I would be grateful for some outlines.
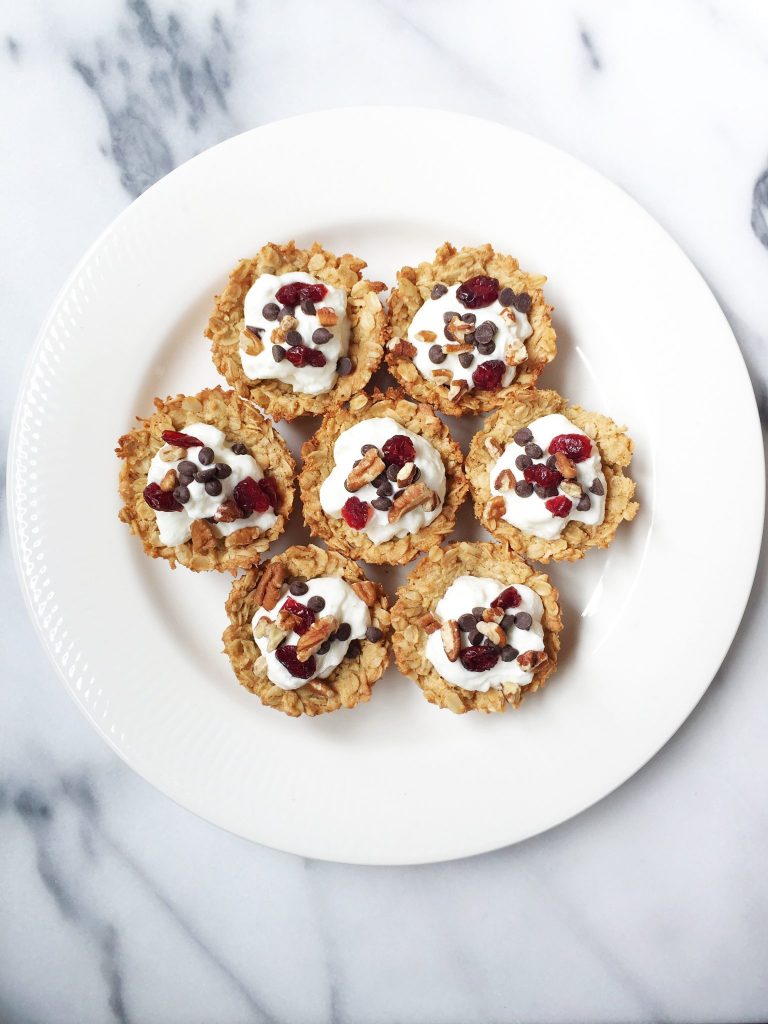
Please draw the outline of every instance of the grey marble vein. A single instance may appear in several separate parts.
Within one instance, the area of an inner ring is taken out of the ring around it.
[[[762,245],[768,248],[768,168],[758,178],[753,189],[751,217],[751,226],[755,235]]]
[[[579,33],[579,37],[586,53],[590,64],[594,71],[598,71],[602,70],[602,63],[597,52],[591,35],[586,29],[582,27]]]
[[[10,35],[6,37],[6,47],[9,55],[13,60],[14,62],[18,63],[20,58],[20,49],[18,41]]]

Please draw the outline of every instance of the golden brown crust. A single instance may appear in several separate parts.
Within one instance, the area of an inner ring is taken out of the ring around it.
[[[153,400],[157,411],[147,419],[138,418],[139,425],[119,439],[116,454],[124,461],[120,473],[119,492],[124,504],[118,516],[141,539],[146,555],[168,559],[173,569],[177,561],[193,571],[235,571],[257,564],[261,553],[282,533],[293,506],[295,463],[282,438],[260,412],[234,393],[217,388],[204,390],[193,396],[179,396]],[[143,494],[151,461],[163,444],[162,432],[169,429],[180,431],[193,422],[205,422],[222,430],[232,442],[244,442],[266,475],[272,476],[277,483],[280,496],[276,521],[268,531],[257,536],[251,526],[226,537],[197,537],[196,551],[191,540],[175,547],[164,546],[160,540],[155,512],[146,504]]]
[[[303,464],[299,480],[304,519],[312,534],[323,539],[333,548],[353,558],[361,558],[371,563],[404,564],[441,541],[454,528],[456,513],[467,492],[467,484],[462,467],[463,457],[460,449],[444,425],[428,405],[417,405],[406,399],[398,389],[389,389],[386,393],[358,394],[347,405],[336,407],[327,414],[318,430],[302,447]],[[363,532],[351,529],[343,519],[331,519],[321,508],[319,494],[320,486],[334,467],[333,446],[341,433],[362,419],[388,416],[406,428],[424,437],[440,453],[446,472],[446,494],[441,514],[416,534],[377,545]]]
[[[457,542],[442,548],[434,548],[411,572],[406,582],[397,592],[397,600],[391,611],[395,660],[401,671],[419,685],[428,701],[459,714],[472,710],[488,713],[504,711],[509,704],[517,708],[527,696],[544,686],[548,678],[556,670],[562,626],[557,590],[545,574],[532,568],[506,546],[489,542],[481,543]],[[510,685],[503,689],[491,689],[486,693],[467,690],[449,683],[439,674],[426,656],[425,647],[428,634],[419,620],[433,612],[449,586],[461,575],[488,576],[504,584],[525,584],[538,594],[544,606],[542,621],[547,659],[534,673],[532,682],[524,687]]]
[[[414,399],[430,403],[444,413],[458,416],[470,413],[485,413],[502,406],[519,389],[534,386],[544,366],[556,356],[556,335],[550,319],[551,307],[545,301],[542,290],[546,276],[528,274],[520,270],[517,259],[494,252],[490,244],[458,250],[447,241],[436,252],[434,261],[421,263],[416,269],[405,265],[398,273],[398,284],[389,299],[390,333],[393,339],[404,337],[415,314],[427,298],[436,282],[451,285],[479,274],[486,274],[498,279],[501,287],[510,286],[518,293],[525,290],[533,301],[528,317],[534,332],[526,342],[528,357],[519,367],[513,384],[495,392],[472,389],[455,400],[448,399],[446,388],[422,377],[411,359],[389,350],[386,360],[391,372]]]
[[[242,259],[231,272],[228,283],[222,293],[217,296],[205,333],[212,342],[212,359],[217,369],[240,395],[253,401],[265,410],[276,421],[289,420],[302,415],[320,415],[336,404],[345,401],[364,388],[380,363],[387,338],[387,318],[377,293],[386,289],[383,283],[363,280],[360,272],[367,265],[364,261],[348,254],[337,257],[316,243],[309,249],[298,249],[292,241],[284,245],[266,244],[252,259]],[[243,306],[245,296],[257,277],[264,273],[281,274],[294,271],[308,272],[329,285],[345,289],[348,296],[347,309],[351,327],[349,354],[355,368],[348,377],[339,377],[332,391],[321,395],[308,395],[295,392],[290,385],[278,380],[251,380],[244,373],[240,357],[240,334],[244,327]]]
[[[305,714],[313,716],[355,706],[370,699],[373,685],[381,677],[389,662],[387,639],[390,627],[388,600],[381,587],[370,583],[356,563],[338,554],[310,545],[290,547],[263,565],[249,571],[233,582],[226,608],[230,623],[223,635],[224,650],[240,683],[258,696],[263,704],[295,717]],[[350,584],[369,583],[360,593],[372,598],[371,588],[376,588],[376,598],[370,606],[371,623],[382,631],[381,639],[374,642],[363,638],[359,657],[346,657],[326,680],[311,681],[294,690],[284,690],[270,682],[252,631],[252,618],[261,605],[259,586],[262,576],[276,565],[284,567],[286,579],[300,575],[308,579],[323,576],[338,576]]]
[[[466,462],[466,469],[472,491],[476,515],[488,530],[522,556],[545,563],[551,559],[573,561],[580,559],[592,547],[606,548],[613,539],[620,522],[634,519],[640,505],[633,500],[635,482],[623,472],[631,461],[633,444],[624,427],[620,427],[604,415],[588,412],[577,406],[570,406],[565,398],[550,390],[529,390],[520,392],[507,405],[488,420],[484,428],[472,440]],[[550,540],[527,534],[495,515],[491,502],[490,469],[497,457],[491,454],[487,443],[490,437],[503,447],[512,440],[515,432],[539,417],[553,413],[562,413],[594,441],[599,450],[607,486],[605,519],[601,525],[590,526],[574,521],[568,522],[560,537]]]

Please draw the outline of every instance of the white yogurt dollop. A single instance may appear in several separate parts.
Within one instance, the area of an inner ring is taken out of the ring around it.
[[[495,483],[501,471],[508,468],[519,482],[524,479],[523,472],[515,463],[517,458],[525,455],[525,447],[513,442],[508,444],[490,471],[490,490],[492,495],[503,495],[506,507],[503,519],[524,532],[546,539],[558,538],[567,523],[572,520],[589,525],[599,525],[604,521],[607,487],[597,446],[592,440],[590,457],[575,464],[576,474],[575,482],[589,498],[590,508],[582,511],[577,510],[578,497],[567,495],[572,502],[569,514],[565,517],[553,516],[544,503],[548,500],[532,494],[528,497],[520,497],[514,490],[502,491],[496,488]],[[543,459],[536,459],[534,463],[545,462],[549,457],[548,448],[553,438],[561,434],[585,434],[562,414],[552,414],[540,418],[527,425],[533,436],[533,440],[543,451]],[[597,479],[602,489],[602,494],[596,494],[589,489]],[[558,488],[558,494],[564,494],[562,483]]]
[[[287,589],[272,612],[259,608],[252,618],[253,630],[263,616],[275,622],[285,601],[290,598],[304,605],[313,597],[322,597],[326,603],[323,609],[316,613],[316,619],[333,615],[340,624],[347,623],[351,628],[349,637],[345,640],[333,640],[326,654],[314,654],[316,668],[312,679],[325,679],[337,668],[346,655],[351,640],[363,638],[371,621],[370,612],[367,606],[354,592],[348,582],[335,577],[318,577],[307,581],[308,592],[300,596],[293,597]],[[253,637],[261,653],[266,658],[268,679],[274,684],[285,690],[297,689],[310,680],[294,677],[277,658],[277,650],[268,653],[268,638]],[[284,645],[296,646],[300,636],[292,631],[285,639]]]
[[[347,296],[345,290],[333,287],[302,271],[279,275],[263,274],[257,278],[244,298],[244,317],[246,326],[259,329],[263,350],[256,355],[249,355],[241,348],[240,353],[243,369],[249,380],[276,379],[291,385],[295,392],[314,395],[326,393],[332,389],[337,379],[337,361],[348,352],[350,328],[347,312]],[[281,325],[279,320],[268,321],[263,314],[264,305],[272,303],[282,306],[274,296],[281,287],[293,282],[323,285],[327,290],[325,296],[315,304],[316,310],[329,307],[337,314],[337,323],[326,327],[332,337],[325,344],[317,345],[312,341],[312,334],[322,326],[316,314],[305,313],[298,304],[292,314],[298,322],[296,329],[301,335],[304,345],[322,353],[326,361],[322,367],[309,366],[296,367],[286,358],[276,362],[272,353],[272,334]]]
[[[505,307],[497,300],[488,307],[469,310],[455,296],[460,283],[449,287],[446,293],[437,299],[428,298],[415,314],[406,337],[417,348],[413,361],[421,375],[432,382],[445,383],[447,377],[433,375],[433,371],[451,370],[453,380],[464,380],[469,390],[474,388],[472,374],[479,365],[490,360],[504,360],[509,349],[515,353],[518,363],[526,359],[525,341],[532,333],[532,328],[526,315],[510,307]],[[461,316],[474,314],[476,328],[488,320],[496,329],[493,339],[496,348],[489,355],[483,355],[474,347],[472,364],[466,368],[461,365],[459,354],[450,353],[438,364],[429,359],[429,350],[434,345],[445,346],[456,343],[445,336],[444,314],[454,312]],[[517,365],[506,365],[501,384],[503,388],[512,383],[516,375]],[[426,341],[420,334],[428,331]]]
[[[188,485],[191,500],[183,506],[181,511],[156,513],[159,535],[163,545],[174,547],[190,540],[192,521],[213,517],[223,502],[230,498],[236,485],[247,476],[259,481],[264,475],[260,465],[249,455],[236,455],[226,441],[224,432],[215,427],[202,423],[191,423],[182,432],[201,441],[214,452],[213,462],[207,467],[199,462],[200,446],[187,449],[186,459],[201,469],[208,469],[218,464],[225,464],[231,467],[231,475],[220,480],[223,492],[215,497],[206,492],[204,483],[193,481]],[[251,516],[226,523],[210,524],[215,535],[227,536],[243,528],[257,526],[263,533],[277,521],[274,509],[260,513],[254,512]],[[165,462],[160,455],[172,447],[166,444],[154,455],[148,474],[148,484],[161,482],[170,469],[177,471],[181,460]]]
[[[533,679],[533,671],[523,669],[515,658],[507,663],[499,659],[491,669],[481,672],[466,670],[459,657],[455,662],[448,661],[439,630],[428,636],[426,647],[426,656],[440,675],[448,682],[467,690],[485,692],[492,688],[499,689],[505,683],[527,686]],[[471,612],[474,607],[488,607],[509,585],[487,577],[460,576],[452,583],[436,606],[435,615],[443,623]],[[538,595],[526,585],[513,584],[522,600],[509,614],[528,613],[533,620],[529,630],[523,630],[514,625],[507,630],[507,643],[516,649],[518,656],[529,651],[540,651],[544,649],[544,635],[541,623],[543,605]],[[461,633],[462,648],[469,646],[469,634]]]
[[[334,445],[334,468],[320,487],[320,504],[326,515],[336,519],[341,518],[341,508],[353,494],[345,489],[345,483],[355,461],[361,458],[361,446],[373,444],[381,451],[385,443],[394,435],[404,435],[412,441],[415,449],[415,463],[420,472],[419,480],[438,495],[440,502],[432,512],[425,507],[419,507],[407,512],[395,523],[388,522],[388,511],[375,509],[363,531],[376,544],[382,543],[416,533],[435,519],[441,512],[446,491],[446,476],[443,461],[436,449],[421,436],[408,430],[389,417],[374,417],[361,421],[342,433]],[[373,484],[365,484],[353,496],[369,503],[378,497]],[[398,485],[392,484],[395,491]]]

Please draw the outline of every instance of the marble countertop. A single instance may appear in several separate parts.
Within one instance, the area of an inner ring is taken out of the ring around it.
[[[178,808],[127,769],[92,732],[54,676],[28,622],[10,562],[6,517],[0,521],[2,686],[0,693],[0,1019],[7,1024],[317,1022],[390,1022],[759,1021],[768,1018],[768,880],[764,865],[768,842],[765,665],[768,649],[764,562],[732,653],[701,704],[671,743],[628,784],[579,818],[519,846],[465,861],[416,868],[370,869],[307,861],[240,841]],[[235,132],[297,112],[355,103],[419,104],[483,115],[534,133],[591,163],[634,195],[680,242],[711,284],[739,339],[766,422],[768,402],[768,9],[753,3],[698,0],[549,3],[372,0],[189,2],[31,2],[5,6],[0,45],[2,231],[0,433],[5,450],[16,386],[40,321],[80,254],[133,197],[178,163]]]

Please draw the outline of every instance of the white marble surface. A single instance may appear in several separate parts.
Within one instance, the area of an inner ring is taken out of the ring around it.
[[[367,869],[304,861],[234,839],[178,808],[123,767],[89,728],[56,680],[27,621],[10,563],[6,520],[0,531],[3,688],[0,694],[0,1019],[7,1024],[303,1022],[710,1021],[765,1020],[768,1015],[767,757],[765,565],[726,666],[691,719],[662,753],[629,784],[578,819],[517,847],[463,862],[410,869]],[[0,374],[0,428],[4,447],[18,378],[41,318],[81,252],[133,196],[180,161],[240,130],[293,113],[351,103],[414,103],[480,114],[531,131],[585,159],[624,186],[678,239],[709,280],[738,335],[764,414],[768,413],[768,9],[759,3],[680,0],[603,4],[376,0],[249,2],[32,2],[4,6],[0,42],[2,370]]]

